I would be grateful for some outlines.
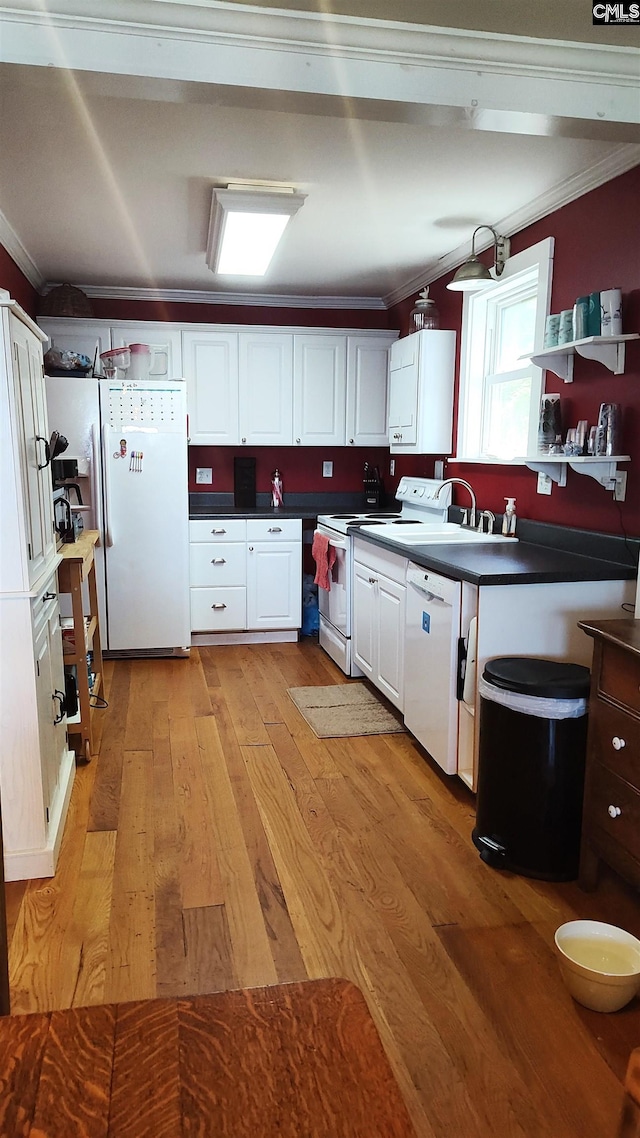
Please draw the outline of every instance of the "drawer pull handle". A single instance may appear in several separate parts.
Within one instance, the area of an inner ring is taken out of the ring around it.
[[[215,535],[225,534],[227,532],[225,528],[220,528],[218,529],[214,529],[210,532]]]
[[[269,533],[280,533],[282,532],[282,528],[280,527],[269,527],[268,530]]]
[[[253,546],[249,546],[248,549],[249,552],[253,552],[254,551],[254,547]]]
[[[375,584],[377,581],[378,580],[374,577],[369,577],[368,580],[370,584]]]
[[[216,558],[212,559],[211,564],[216,565],[224,564],[226,563],[226,559],[222,558]]]
[[[612,738],[612,745],[615,750],[619,750],[623,749],[626,745],[625,739],[616,736]]]
[[[621,815],[621,808],[613,805],[609,805],[608,812],[609,816],[613,819]]]
[[[42,598],[43,603],[56,599],[57,595],[55,592],[46,592]]]
[[[211,607],[215,610],[222,610],[226,608],[227,607],[225,603],[221,602],[215,602]]]

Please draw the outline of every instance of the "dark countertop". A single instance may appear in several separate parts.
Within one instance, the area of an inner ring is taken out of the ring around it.
[[[255,507],[241,507],[234,504],[233,495],[228,493],[209,493],[199,492],[189,494],[189,520],[228,517],[263,519],[282,518],[314,520],[321,514],[355,512],[364,510],[362,493],[352,492],[331,492],[293,493],[285,495],[285,505],[275,510],[270,504],[270,495],[266,493],[258,493]]]
[[[379,535],[372,536],[366,530],[351,531],[370,544],[378,545],[418,564],[453,579],[466,581],[479,586],[559,582],[610,580],[629,580],[637,578],[636,568],[631,565],[568,552],[522,541],[502,542],[473,545],[437,544],[426,546],[400,545]]]
[[[258,508],[250,509],[232,506],[215,508],[207,507],[201,509],[191,506],[189,514],[190,521],[200,519],[209,520],[224,517],[236,517],[240,519],[316,519],[319,511],[302,508],[297,509],[282,507],[277,509],[271,508]]]

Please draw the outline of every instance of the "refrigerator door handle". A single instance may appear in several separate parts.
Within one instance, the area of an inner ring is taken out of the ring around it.
[[[94,527],[102,533],[103,527],[103,522],[101,504],[101,500],[99,491],[100,467],[101,455],[99,443],[99,435],[97,426],[94,422],[91,426],[91,499]]]
[[[110,489],[109,472],[108,430],[107,424],[104,424],[102,430],[102,436],[104,463],[104,536],[105,546],[110,547],[114,545],[111,527],[109,508]]]

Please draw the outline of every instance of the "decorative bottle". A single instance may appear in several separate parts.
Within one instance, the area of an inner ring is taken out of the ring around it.
[[[283,492],[282,479],[279,471],[277,467],[272,476],[271,486],[272,494],[272,505],[275,509],[283,506]]]
[[[426,329],[439,329],[440,325],[440,320],[439,313],[434,301],[429,298],[429,289],[427,285],[420,293],[410,314],[410,332],[413,332]]]

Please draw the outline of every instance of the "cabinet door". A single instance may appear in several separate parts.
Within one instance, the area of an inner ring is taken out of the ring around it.
[[[302,542],[280,542],[249,542],[247,546],[247,626],[249,630],[272,629],[295,629],[301,627],[302,555]]]
[[[53,701],[53,731],[51,751],[47,757],[46,781],[49,788],[49,804],[53,801],[59,787],[61,770],[67,749],[67,724],[66,715],[60,715],[61,702],[56,697]],[[51,670],[52,695],[64,693],[65,689],[63,647],[59,605],[57,599],[50,611],[47,624]],[[45,761],[43,755],[43,767]]]
[[[100,353],[110,349],[111,345],[111,331],[109,327],[97,322],[85,321],[72,318],[54,318],[42,317],[37,321],[43,331],[49,336],[50,346],[63,350],[67,349],[85,355],[92,361],[96,358],[96,368],[100,371]]]
[[[197,332],[183,332],[182,340],[184,373],[187,384],[187,400],[189,420],[189,442],[198,445],[236,445],[239,440],[238,364],[238,333]]]
[[[244,444],[261,445],[292,445],[293,439],[293,335],[274,333],[239,333],[240,442]]]
[[[345,441],[346,391],[346,336],[317,335],[294,335],[294,437],[296,445],[322,445],[343,446]]]
[[[348,445],[363,446],[386,446],[388,442],[388,386],[389,364],[389,338],[349,337],[347,363],[347,413],[346,440]]]
[[[372,680],[396,707],[403,710],[404,682],[404,648],[406,588],[380,575],[377,585],[378,642],[377,659],[377,671]]]
[[[55,552],[51,474],[45,455],[49,439],[44,386],[42,355],[40,342],[17,318],[11,317],[11,328],[15,392],[19,423],[20,465],[21,463],[29,583],[33,585]]]
[[[51,653],[51,645],[48,624],[45,620],[37,632],[34,644],[34,656],[36,671],[36,695],[42,776],[43,810],[48,813],[51,800],[51,793],[49,785],[49,772],[53,764],[52,757],[55,751],[55,741],[54,724],[55,702],[53,698],[53,687]]]
[[[182,356],[181,333],[179,328],[169,328],[159,322],[144,324],[119,322],[111,330],[111,338],[112,348],[126,346],[132,343],[147,343],[152,349],[151,368],[148,377],[154,379],[170,378],[182,378],[184,374]]]
[[[377,598],[375,590],[376,578],[372,571],[355,561],[353,584],[353,627],[352,631],[354,658],[363,673],[374,682],[377,672],[376,664],[377,646]]]
[[[390,353],[389,392],[389,442],[392,449],[400,447],[415,446],[417,439],[418,391],[418,345],[413,336],[394,342]]]

